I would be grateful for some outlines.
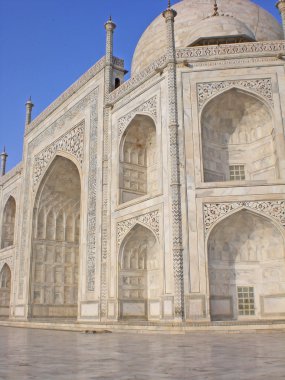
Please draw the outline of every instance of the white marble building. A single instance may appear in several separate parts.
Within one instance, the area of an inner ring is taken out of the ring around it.
[[[110,19],[106,24],[106,55],[91,68],[35,119],[31,119],[32,101],[28,100],[23,162],[0,178],[0,315],[11,320],[43,320],[74,319],[81,323],[87,322],[120,324],[150,322],[159,324],[200,321],[237,321],[281,319],[285,317],[285,116],[285,44],[282,26],[268,13],[249,0],[220,0],[216,6],[212,0],[184,0],[172,7],[168,7],[146,30],[139,41],[133,58],[131,78],[124,83],[124,61],[113,56],[113,36],[115,25]],[[280,0],[277,4],[285,22],[285,0]],[[2,154],[3,171],[6,156]]]

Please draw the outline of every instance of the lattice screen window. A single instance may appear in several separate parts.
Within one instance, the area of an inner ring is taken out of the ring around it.
[[[238,297],[238,311],[239,315],[246,315],[244,316],[251,315],[255,315],[254,293],[254,288],[252,287],[237,287]]]
[[[245,180],[245,166],[243,165],[230,165],[229,170],[230,168],[230,179],[231,181],[240,180]]]

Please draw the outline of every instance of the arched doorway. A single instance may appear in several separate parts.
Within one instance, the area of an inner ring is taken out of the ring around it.
[[[157,191],[157,153],[156,130],[154,122],[149,116],[143,115],[137,115],[131,122],[123,135],[120,147],[119,190],[120,188],[120,203],[124,203],[142,196],[153,194]]]
[[[11,271],[8,265],[6,264],[5,263],[0,273],[0,317],[9,317],[10,304],[11,290]]]
[[[223,93],[215,97],[207,104],[203,110],[201,118],[204,182],[252,180],[273,180],[279,178],[278,163],[274,139],[274,124],[272,116],[268,108],[263,102],[253,95],[244,91],[234,88]]]
[[[15,220],[16,208],[16,203],[14,197],[10,196],[5,206],[3,216],[2,229],[1,248],[6,248],[14,245]]]
[[[31,311],[32,317],[65,317],[72,318],[77,316],[78,280],[79,250],[80,222],[80,204],[81,194],[80,177],[77,167],[68,159],[61,157],[56,157],[50,166],[39,188],[36,198],[34,213],[31,277]]]
[[[271,220],[247,210],[242,210],[228,217],[219,223],[212,231],[208,240],[208,259],[210,302],[210,312],[212,320],[232,320],[246,318],[255,319],[259,318],[280,317],[285,314],[285,247],[283,235]]]
[[[160,296],[161,292],[160,275],[160,256],[159,245],[155,236],[149,229],[140,225],[136,225],[126,236],[122,244],[120,252],[119,271],[119,287],[120,319],[149,319],[149,315],[148,304],[150,300],[157,300]]]

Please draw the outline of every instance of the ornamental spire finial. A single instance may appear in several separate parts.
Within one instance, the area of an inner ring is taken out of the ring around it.
[[[217,0],[214,0],[214,11],[213,16],[219,16],[218,7]]]
[[[168,9],[172,8],[171,7],[171,0],[168,0]]]

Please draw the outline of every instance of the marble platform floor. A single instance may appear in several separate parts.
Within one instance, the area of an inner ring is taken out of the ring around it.
[[[195,333],[179,335],[117,333],[84,334],[83,333],[0,327],[0,380],[24,380],[28,379],[51,380],[63,379],[72,380],[102,379],[131,380],[185,379],[192,380],[278,380],[285,379],[285,332],[267,332],[234,334],[224,333]]]

